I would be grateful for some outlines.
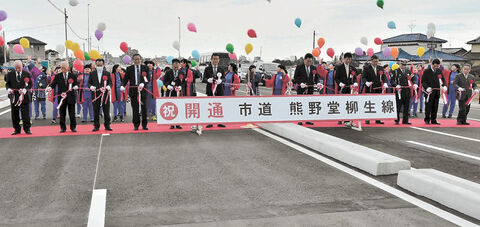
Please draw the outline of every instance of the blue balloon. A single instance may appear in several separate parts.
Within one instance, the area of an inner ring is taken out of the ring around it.
[[[193,50],[192,53],[192,57],[193,57],[198,60],[200,60],[200,54],[197,50]]]
[[[396,29],[396,25],[395,22],[391,21],[390,22],[389,21],[387,25],[389,29]]]
[[[299,29],[301,27],[302,21],[300,18],[296,18],[295,20],[295,24]]]
[[[172,64],[172,60],[175,58],[172,56],[168,56],[167,58],[167,62],[168,64]]]
[[[392,67],[392,66],[396,63],[392,61],[393,62],[389,62],[389,65],[391,69]]]
[[[157,82],[158,88],[161,89],[162,89],[163,85],[164,85],[162,80],[158,79]]]

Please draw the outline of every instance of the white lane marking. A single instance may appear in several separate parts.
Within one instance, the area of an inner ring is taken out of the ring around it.
[[[0,116],[7,113],[11,111],[11,109],[8,109],[2,112],[0,112]]]
[[[282,143],[297,150],[318,160],[326,164],[344,172],[369,184],[387,192],[416,206],[435,215],[455,224],[461,226],[476,226],[475,224],[457,216],[416,198],[390,186],[383,183],[368,176],[322,156],[314,152],[277,136],[258,128],[254,128],[255,131]]]
[[[426,147],[431,149],[435,149],[446,153],[454,154],[460,156],[461,156],[472,159],[479,161],[480,161],[480,157],[475,156],[459,152],[450,150],[443,148],[438,147],[414,141],[406,141],[406,142],[421,146]]]
[[[98,171],[99,163],[101,152],[103,140],[104,135],[102,133],[101,137],[98,153],[96,167],[95,171],[95,175],[93,185],[93,189],[91,190],[95,190],[96,183]]]
[[[105,223],[105,219],[106,199],[107,189],[95,189],[97,190],[93,190],[92,197],[89,214],[87,226],[90,227],[103,227]]]
[[[480,142],[480,139],[476,139],[462,136],[446,133],[432,130],[428,129],[422,128],[411,126],[410,128],[424,131],[438,134],[452,137],[457,138],[468,140],[476,142]]]

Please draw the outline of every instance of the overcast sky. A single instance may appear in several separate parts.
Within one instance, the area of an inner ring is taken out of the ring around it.
[[[377,52],[380,48],[372,43],[375,37],[386,38],[410,32],[409,24],[415,23],[414,33],[426,33],[428,22],[435,22],[438,31],[435,36],[450,41],[444,46],[471,48],[465,43],[480,36],[480,19],[478,15],[480,0],[385,0],[385,5],[383,10],[376,6],[376,0],[271,0],[271,4],[264,0],[77,0],[81,3],[75,7],[70,6],[67,0],[51,0],[61,8],[66,8],[69,15],[69,23],[80,36],[87,37],[87,3],[91,3],[90,10],[90,32],[95,50],[100,43],[100,48],[117,56],[121,54],[119,47],[120,42],[125,41],[131,47],[139,50],[141,54],[148,57],[159,56],[178,55],[172,44],[178,37],[178,17],[181,16],[181,54],[185,57],[190,56],[193,49],[201,52],[224,51],[227,43],[233,43],[237,55],[245,55],[244,47],[248,43],[252,43],[255,49],[248,57],[258,56],[262,47],[262,58],[268,61],[278,58],[282,59],[294,55],[301,56],[312,50],[313,29],[326,40],[321,56],[327,60],[326,49],[330,47],[337,53],[352,51],[357,47],[365,48],[374,47]],[[8,13],[8,19],[1,23],[6,33],[6,40],[10,41],[21,36],[31,36],[47,43],[47,48],[55,49],[56,45],[65,43],[63,20],[63,15],[45,0],[22,0],[12,1],[2,0],[0,8]],[[99,21],[107,24],[103,39],[99,43],[93,35]],[[187,31],[187,22],[194,22],[197,27],[197,34]],[[251,39],[246,35],[249,28],[256,29],[258,39]],[[68,38],[83,45],[84,41],[78,38],[69,29]],[[392,30],[387,28],[388,21],[394,21],[398,29]],[[295,26],[294,21],[298,17],[304,21],[300,29]],[[368,47],[361,44],[360,39],[363,35],[369,39]],[[28,28],[52,25],[34,29]]]

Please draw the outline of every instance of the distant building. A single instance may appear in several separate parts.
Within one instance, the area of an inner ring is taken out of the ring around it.
[[[28,36],[24,36],[11,41],[7,43],[9,47],[9,55],[10,61],[19,60],[26,60],[27,56],[31,56],[33,60],[34,59],[40,58],[42,60],[46,59],[45,58],[45,46],[48,44],[34,38]],[[24,48],[24,50],[25,54],[18,54],[13,51],[13,46],[20,43],[20,39],[21,39],[24,38],[28,39],[30,44],[30,48]]]
[[[471,45],[471,50],[464,54],[463,57],[467,59],[474,67],[476,66],[480,66],[480,37],[477,38],[466,43]]]
[[[468,51],[463,48],[443,48],[442,51],[446,53],[451,54],[462,57],[464,55],[468,52]]]

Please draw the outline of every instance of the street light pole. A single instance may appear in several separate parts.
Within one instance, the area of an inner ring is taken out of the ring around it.
[[[179,55],[179,59],[181,56],[180,48],[181,44],[180,46],[181,38],[181,19],[182,18],[178,17],[179,23],[179,38],[178,43],[179,41],[179,51],[178,49]]]
[[[315,29],[313,32],[313,48],[311,49],[315,49],[315,40],[316,36],[315,38],[316,34]]]
[[[65,24],[65,41],[69,40],[68,39],[67,26],[67,21],[68,17],[67,15],[66,8],[64,8]],[[69,49],[65,48],[66,56],[67,61],[68,59],[68,50]]]
[[[90,4],[89,2],[87,5],[87,16],[88,14],[87,23],[88,23],[87,28],[88,29],[87,32],[87,49],[89,50],[91,49],[90,38],[90,16],[89,12]]]

